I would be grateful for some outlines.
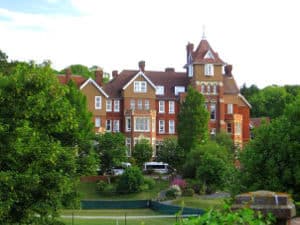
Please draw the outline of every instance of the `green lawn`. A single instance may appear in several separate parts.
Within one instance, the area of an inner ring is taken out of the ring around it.
[[[177,205],[182,206],[182,203],[185,207],[200,208],[206,210],[208,210],[212,208],[220,208],[223,206],[224,202],[224,198],[212,199],[205,198],[202,196],[194,195],[196,196],[190,197],[181,197],[176,199],[171,202],[173,205]]]
[[[140,193],[126,194],[122,194],[122,195],[114,193],[108,194],[102,194],[97,192],[96,189],[96,183],[80,183],[79,188],[79,190],[81,194],[81,199],[84,200],[95,200],[99,199],[104,200],[136,200],[153,199],[157,198],[159,192],[164,189],[168,188],[170,182],[162,180],[157,180],[157,182],[154,188],[150,190],[141,192]]]

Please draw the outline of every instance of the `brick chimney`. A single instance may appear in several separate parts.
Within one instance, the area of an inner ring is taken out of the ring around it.
[[[166,68],[165,67],[165,72],[175,72],[175,69],[170,67]]]
[[[232,76],[232,65],[226,65],[225,68],[225,75],[230,76]]]
[[[114,79],[118,76],[118,70],[113,70],[112,73],[113,80]]]
[[[71,73],[71,69],[72,68],[68,67],[65,72],[66,83],[68,83],[71,79],[72,71]]]
[[[139,63],[138,63],[140,71],[145,72],[145,61],[139,61]]]
[[[188,59],[191,53],[192,54],[193,53],[194,45],[193,44],[189,42],[186,47],[187,53],[187,61],[189,61],[189,59]]]
[[[103,72],[102,68],[98,67],[95,72],[95,80],[97,84],[101,87],[103,83],[102,84],[103,78]]]

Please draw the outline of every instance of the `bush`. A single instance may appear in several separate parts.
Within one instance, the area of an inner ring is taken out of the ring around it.
[[[144,184],[142,186],[142,190],[149,190],[154,188],[155,187],[155,183],[154,179],[153,179],[150,177],[144,177]]]
[[[179,186],[177,185],[172,185],[166,192],[166,198],[169,199],[173,199],[179,196],[181,196],[181,190]]]
[[[103,192],[108,184],[107,183],[107,182],[101,180],[97,182],[96,186],[96,190],[99,192]]]
[[[178,185],[181,189],[182,190],[186,188],[187,186],[187,184],[185,180],[184,179],[176,178],[170,183],[173,185]]]
[[[103,193],[108,194],[114,194],[116,191],[116,186],[113,184],[107,184],[104,189]]]
[[[182,195],[183,196],[187,196],[192,197],[194,194],[195,193],[193,189],[191,188],[187,188],[183,190]]]
[[[141,191],[142,187],[142,186],[144,183],[144,178],[141,171],[138,167],[133,166],[133,167],[126,168],[125,172],[121,175],[117,184],[117,189],[116,187],[117,192],[122,194],[129,193],[135,193]]]

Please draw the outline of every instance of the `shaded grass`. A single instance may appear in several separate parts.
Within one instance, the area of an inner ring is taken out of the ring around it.
[[[218,198],[212,199],[197,195],[196,195],[192,197],[181,197],[171,201],[171,204],[180,206],[184,205],[184,207],[200,208],[206,210],[208,210],[214,208],[222,208],[222,207],[224,204],[224,198]]]

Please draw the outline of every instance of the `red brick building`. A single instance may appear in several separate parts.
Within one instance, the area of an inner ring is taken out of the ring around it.
[[[187,44],[187,61],[185,67],[187,72],[177,72],[172,68],[166,68],[165,71],[157,71],[145,70],[145,62],[141,61],[137,70],[124,70],[120,73],[113,71],[113,79],[103,87],[101,80],[103,75],[103,71],[97,71],[96,76],[96,81],[89,79],[79,84],[80,89],[84,92],[88,99],[90,112],[93,112],[96,132],[122,132],[126,137],[126,144],[129,150],[128,155],[130,155],[132,147],[140,138],[148,139],[153,146],[153,149],[161,143],[164,138],[177,135],[177,116],[179,111],[180,93],[185,93],[189,84],[204,95],[206,99],[206,106],[210,114],[209,130],[212,135],[221,130],[230,133],[235,144],[241,146],[249,140],[249,114],[251,106],[247,101],[240,93],[232,74],[232,66],[223,62],[216,52],[212,49],[207,40],[203,38],[195,50],[193,44]]]

